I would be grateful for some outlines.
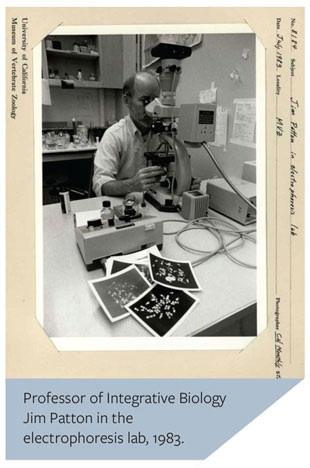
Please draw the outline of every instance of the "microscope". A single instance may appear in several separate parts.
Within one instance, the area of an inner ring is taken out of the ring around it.
[[[151,49],[152,56],[160,58],[160,63],[156,70],[161,86],[160,98],[156,98],[146,106],[146,113],[153,119],[151,131],[159,134],[160,144],[156,151],[145,153],[148,165],[160,165],[166,169],[166,174],[159,184],[152,190],[147,191],[144,198],[160,211],[174,212],[179,210],[178,203],[184,192],[190,191],[192,180],[192,175],[190,157],[184,142],[188,145],[194,146],[203,142],[215,141],[215,127],[216,105],[195,103],[176,106],[176,90],[182,72],[181,61],[191,56],[191,48],[183,45],[164,43],[160,43]]]

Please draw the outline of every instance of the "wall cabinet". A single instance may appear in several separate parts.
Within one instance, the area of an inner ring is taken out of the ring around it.
[[[100,71],[98,45],[98,37],[93,35],[87,36],[49,36],[45,39],[44,44],[47,66],[47,70],[44,71],[45,77],[49,79],[50,86],[61,86],[61,80],[64,79],[73,81],[74,86],[79,85],[89,81],[94,82],[98,87],[103,84],[100,81]]]
[[[43,77],[49,79],[50,86],[61,86],[61,79],[69,79],[74,81],[74,87],[92,87],[103,88],[122,89],[124,79],[136,71],[136,35],[101,35],[99,36],[49,36],[45,39],[43,47],[45,57],[43,61]],[[75,50],[79,47],[84,52]]]
[[[56,35],[47,37],[43,42],[42,53],[42,77],[48,80],[52,106],[43,106],[43,120],[50,122],[67,120],[69,122],[74,117],[87,125],[100,126],[104,127],[124,116],[124,110],[121,105],[121,92],[124,80],[136,71],[136,35],[77,35],[60,36]]]
[[[127,78],[137,70],[136,57],[136,35],[102,35],[98,37],[98,44],[100,60],[99,61],[101,79],[105,88],[122,89],[124,80]]]

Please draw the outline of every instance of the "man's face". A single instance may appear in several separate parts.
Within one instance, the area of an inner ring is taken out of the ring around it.
[[[159,96],[160,92],[159,86],[157,80],[150,75],[141,75],[136,77],[135,83],[132,95],[131,97],[125,96],[125,103],[129,110],[130,115],[133,121],[137,127],[142,133],[146,133],[150,130],[151,126],[152,119],[147,115],[145,111],[145,107],[155,98]]]

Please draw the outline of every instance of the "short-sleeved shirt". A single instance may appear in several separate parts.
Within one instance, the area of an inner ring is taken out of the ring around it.
[[[94,164],[93,189],[97,196],[102,196],[101,187],[109,181],[122,180],[134,177],[139,169],[146,166],[146,160],[144,153],[148,151],[155,151],[159,145],[159,139],[158,135],[149,133],[145,138],[137,128],[128,114],[127,116],[106,130],[99,144],[95,157]]]

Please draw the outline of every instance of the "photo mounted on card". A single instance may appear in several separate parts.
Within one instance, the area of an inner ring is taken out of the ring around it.
[[[113,323],[124,318],[130,314],[124,309],[125,305],[132,301],[139,296],[149,288],[149,284],[140,273],[135,266],[131,266],[109,277],[89,281],[89,285],[98,302],[108,317]]]
[[[110,273],[112,275],[125,269],[132,265],[134,265],[140,272],[143,276],[145,280],[149,283],[149,285],[153,284],[153,282],[151,276],[149,265],[148,265],[144,263],[133,263],[133,264],[116,260],[114,258],[112,265]]]
[[[8,263],[13,266],[8,272],[8,376],[13,378],[62,377],[198,378],[279,377],[279,369],[274,369],[275,324],[284,340],[280,378],[301,374],[303,331],[303,270],[304,202],[303,187],[304,77],[304,23],[302,9],[212,9],[128,9],[117,12],[110,8],[84,10],[77,8],[22,9],[8,8],[7,21],[7,81],[8,232]],[[129,218],[139,215],[123,226],[101,222],[102,201],[111,202],[110,211],[129,202],[127,195],[103,196],[104,148],[111,143],[116,164],[115,180],[122,181],[133,178],[139,165],[154,166],[160,157],[166,177],[149,191],[152,202],[126,208]],[[152,294],[165,287],[180,319],[161,330],[141,324],[141,308],[132,313],[123,306],[149,291],[150,285],[137,268],[140,263],[146,264],[152,262],[151,278],[158,286]],[[136,75],[156,81],[157,100],[142,102],[147,107],[149,131],[138,136],[128,105],[131,88],[137,84]],[[183,230],[181,237],[172,234],[198,217],[209,217],[217,226],[219,237],[199,229]],[[119,127],[133,131],[128,155],[122,144],[112,145]],[[16,286],[16,268],[21,261],[28,273]],[[105,368],[98,366],[102,351],[127,350],[129,353],[106,352]],[[27,211],[21,232],[15,212]],[[113,275],[104,277],[103,267],[111,262]],[[199,190],[192,190],[192,177],[201,179]],[[113,264],[111,258],[134,266],[115,272],[126,265]],[[27,33],[27,52],[20,49]],[[150,339],[155,333],[170,339]],[[298,32],[298,49],[291,39]],[[200,299],[192,304],[188,292]],[[27,184],[16,184],[16,180],[27,180]],[[174,296],[183,299],[180,307]],[[61,210],[60,198],[67,209]],[[88,351],[98,352],[96,359]]]
[[[152,280],[156,283],[172,288],[193,291],[199,291],[201,289],[197,280],[190,262],[186,261],[176,261],[154,255],[150,253],[149,255],[150,261],[150,268]]]
[[[126,305],[126,309],[153,335],[162,337],[170,335],[185,319],[199,302],[198,298],[184,291],[169,288],[156,284],[134,301]]]

